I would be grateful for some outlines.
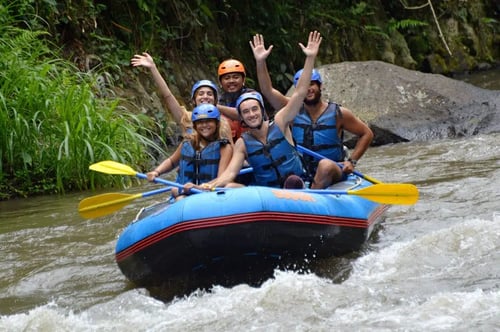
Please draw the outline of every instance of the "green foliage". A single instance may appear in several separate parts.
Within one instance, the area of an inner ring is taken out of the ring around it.
[[[388,34],[384,31],[382,27],[373,25],[366,25],[364,28],[366,32],[371,34],[374,35],[382,37],[384,39],[388,39],[390,38]]]
[[[24,196],[37,193],[61,193],[67,190],[81,190],[97,186],[122,185],[122,179],[97,176],[88,171],[88,166],[97,161],[110,159],[137,165],[148,157],[147,151],[162,149],[150,139],[151,133],[143,129],[142,119],[121,109],[118,98],[108,99],[98,97],[106,92],[102,87],[103,76],[109,81],[109,76],[101,72],[80,72],[70,63],[59,58],[58,49],[41,38],[47,32],[26,30],[7,24],[0,27],[0,83],[0,187],[4,196]]]
[[[419,28],[428,26],[428,23],[419,20],[411,19],[405,19],[397,21],[395,19],[391,19],[389,22],[388,27],[389,32],[397,30],[400,31],[413,32],[417,32]]]
[[[222,6],[216,7],[216,21],[219,27],[227,27],[231,29],[220,37],[222,41],[220,50],[225,52],[219,56],[219,60],[229,57],[237,58],[243,61],[247,67],[251,76],[255,71],[254,62],[252,53],[247,43],[256,32],[264,35],[267,45],[274,45],[272,55],[267,59],[274,87],[283,92],[287,91],[291,84],[294,73],[303,66],[303,54],[298,46],[298,42],[306,43],[309,31],[319,30],[332,47],[336,46],[334,40],[340,40],[340,44],[351,45],[350,37],[354,32],[365,35],[382,32],[373,28],[375,24],[372,20],[374,13],[372,5],[364,1],[345,1],[320,0],[307,2],[299,1],[270,1],[264,2],[224,1]]]
[[[480,21],[481,23],[489,27],[493,32],[493,33],[497,33],[496,32],[499,27],[499,21],[493,18],[485,17],[484,17],[480,19]]]

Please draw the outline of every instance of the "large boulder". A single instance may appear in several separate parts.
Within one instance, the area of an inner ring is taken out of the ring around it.
[[[341,104],[352,111],[372,128],[375,134],[374,145],[379,145],[407,141],[425,141],[433,139],[461,137],[485,133],[500,132],[500,90],[487,90],[437,74],[428,74],[407,69],[379,61],[368,61],[364,62],[345,62],[318,67],[323,79],[322,89],[324,98]]]

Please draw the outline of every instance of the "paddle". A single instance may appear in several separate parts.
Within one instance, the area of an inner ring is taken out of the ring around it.
[[[103,173],[110,174],[125,175],[129,175],[139,177],[137,178],[147,179],[147,175],[136,171],[129,166],[113,161],[103,161],[90,165],[89,169]],[[155,177],[154,182],[160,183],[179,188],[185,187],[181,184],[160,178],[161,177]],[[196,193],[202,192],[202,191],[192,187],[191,192]]]
[[[83,199],[79,204],[78,210],[80,215],[84,218],[96,218],[110,214],[121,209],[127,205],[132,201],[138,198],[146,197],[166,192],[171,190],[171,187],[165,187],[158,189],[143,193],[135,194],[111,193],[101,194]]]
[[[320,154],[311,150],[300,145],[297,145],[297,151],[305,153],[315,158],[320,160],[323,159],[327,159],[327,158]],[[378,180],[363,174],[355,170],[354,169],[353,173],[358,176],[372,183],[377,184],[381,184],[382,182]],[[337,164],[342,168],[342,164],[338,163]]]
[[[368,187],[356,190],[340,190],[318,189],[311,189],[301,190],[301,192],[309,193],[341,195],[354,195],[359,196],[368,200],[383,204],[392,204],[411,205],[415,204],[418,200],[419,195],[417,187],[415,185],[398,183],[392,184],[378,183],[380,184],[375,184]]]

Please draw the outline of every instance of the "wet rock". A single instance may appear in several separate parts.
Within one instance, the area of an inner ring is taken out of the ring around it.
[[[352,111],[369,125],[375,133],[374,145],[379,145],[409,141],[425,141],[434,139],[459,137],[496,132],[500,132],[500,91],[483,89],[467,83],[436,74],[428,74],[407,69],[379,61],[368,61],[364,62],[346,62],[328,65],[318,68],[323,78],[323,97],[341,104]]]

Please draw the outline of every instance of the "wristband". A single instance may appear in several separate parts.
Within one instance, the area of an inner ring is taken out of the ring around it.
[[[355,168],[357,164],[357,161],[358,160],[349,158],[348,160]]]

